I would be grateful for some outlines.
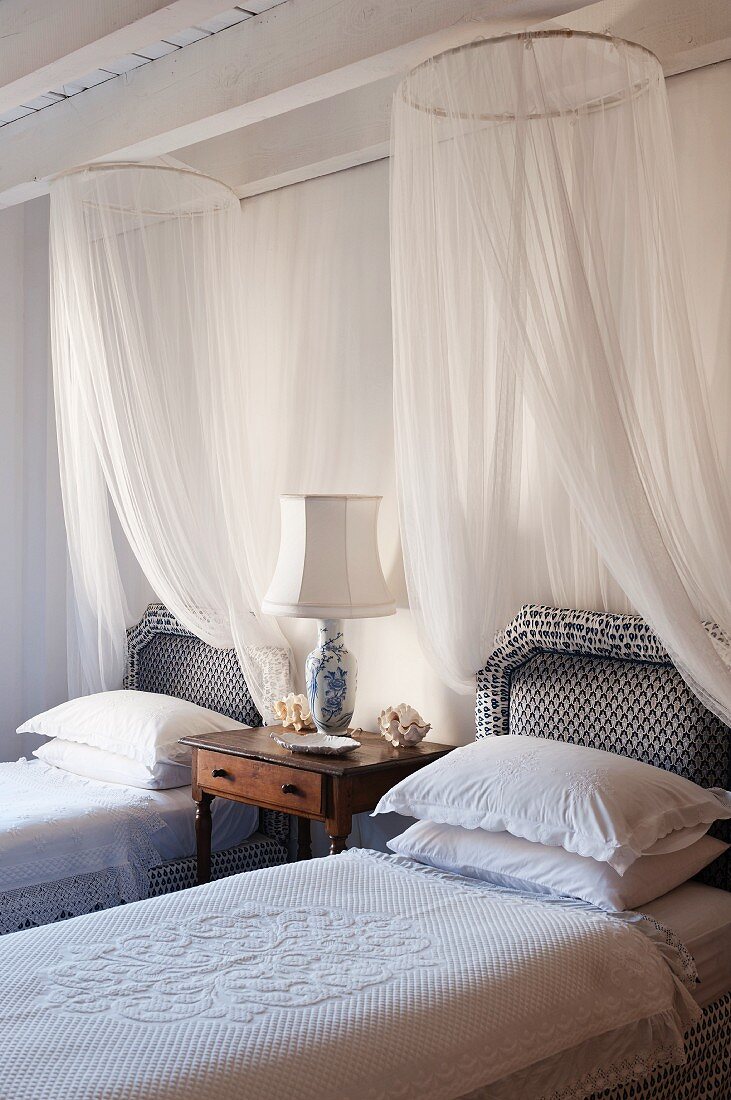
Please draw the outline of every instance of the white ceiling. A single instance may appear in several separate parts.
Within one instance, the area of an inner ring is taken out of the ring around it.
[[[224,11],[221,0],[0,0],[0,112],[0,188],[0,209],[47,193],[52,177],[85,163],[171,156],[228,183],[241,196],[256,194],[388,155],[391,97],[402,74],[428,56],[483,35],[556,24],[613,34],[639,42],[656,53],[668,75],[731,58],[731,0],[473,0],[246,0]]]

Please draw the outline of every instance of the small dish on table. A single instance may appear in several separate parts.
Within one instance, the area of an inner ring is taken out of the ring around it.
[[[311,753],[321,755],[344,755],[361,747],[361,742],[345,734],[333,735],[323,733],[317,730],[301,733],[290,730],[282,730],[278,728],[270,733],[271,739],[281,746],[295,753]]]

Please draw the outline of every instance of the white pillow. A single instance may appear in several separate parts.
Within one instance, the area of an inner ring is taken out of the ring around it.
[[[159,761],[151,768],[137,761],[124,756],[87,745],[54,738],[34,751],[33,755],[47,764],[80,776],[104,782],[116,783],[137,788],[161,790],[191,785],[191,767]]]
[[[679,775],[611,753],[549,739],[511,735],[484,737],[411,774],[384,795],[374,813],[396,812],[414,818],[510,834],[609,863],[620,875],[659,841],[664,840],[654,853],[688,846],[717,819],[731,819],[731,794],[718,790],[705,790]]]
[[[31,719],[18,728],[17,733],[33,733],[89,745],[122,755],[152,768],[160,761],[191,765],[191,748],[177,744],[181,737],[249,728],[221,714],[169,695],[130,690],[121,690],[90,695],[68,701]]]
[[[419,821],[402,834],[388,842],[388,846],[396,853],[440,869],[525,892],[578,898],[610,911],[633,909],[655,899],[687,881],[729,848],[728,844],[707,835],[680,851],[667,854],[642,856],[621,876],[606,863],[513,836],[506,832],[496,833],[425,821]]]

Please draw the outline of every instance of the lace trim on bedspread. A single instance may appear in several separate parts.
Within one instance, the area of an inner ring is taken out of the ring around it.
[[[583,1072],[579,1071],[572,1081],[556,1089],[552,1088],[540,1093],[540,1100],[581,1100],[610,1088],[614,1088],[645,1080],[668,1066],[677,1066],[685,1064],[686,1056],[683,1038],[673,1027],[672,1012],[660,1014],[647,1022],[653,1030],[659,1029],[667,1036],[649,1051],[642,1051],[612,1062],[608,1065]],[[514,1100],[515,1096],[533,1095],[522,1090],[531,1087],[530,1074],[535,1072],[535,1067],[529,1067],[515,1075],[473,1090],[459,1096],[457,1100]],[[574,1058],[575,1051],[566,1051],[557,1056],[565,1060]]]
[[[660,1069],[668,1065],[682,1065],[686,1060],[684,1044],[681,1036],[648,1053],[638,1054],[615,1063],[603,1069],[593,1070],[572,1085],[553,1093],[549,1100],[584,1100],[587,1094],[645,1079]]]
[[[0,935],[48,924],[138,900],[148,895],[147,875],[131,863],[57,881],[38,884],[0,894]]]
[[[0,813],[0,888],[0,912],[3,925],[6,912],[20,904],[23,913],[34,896],[41,901],[50,890],[66,891],[66,898],[60,902],[63,911],[77,911],[79,888],[62,885],[78,881],[86,891],[86,884],[94,875],[114,871],[116,902],[138,900],[145,896],[148,870],[160,862],[159,853],[152,840],[152,835],[165,827],[165,822],[155,809],[150,793],[126,787],[116,788],[64,772],[40,762],[21,760],[0,765],[0,788],[5,787],[5,814]],[[13,869],[9,856],[13,848],[27,843],[31,857]],[[60,818],[65,821],[66,851],[60,855],[53,848]],[[92,818],[101,812],[104,816],[103,831],[106,835],[100,838]],[[68,875],[76,860],[85,870],[81,875]],[[108,896],[108,878],[102,891]]]

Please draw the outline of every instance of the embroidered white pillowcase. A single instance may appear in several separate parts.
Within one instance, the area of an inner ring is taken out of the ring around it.
[[[729,845],[712,837],[704,836],[686,848],[666,854],[640,856],[622,877],[607,863],[513,836],[506,832],[495,833],[426,821],[418,821],[402,834],[388,841],[388,847],[396,853],[443,870],[525,892],[578,898],[609,911],[620,911],[637,908],[672,890],[697,874],[727,850]]]
[[[657,854],[688,846],[706,832],[714,820],[731,818],[731,796],[727,791],[705,790],[679,775],[605,751],[548,739],[511,735],[484,737],[413,773],[384,795],[373,813],[395,812],[413,818],[496,832],[503,832],[609,863],[620,875],[642,854]]]
[[[17,729],[18,733],[31,733],[89,745],[124,756],[152,768],[160,761],[191,765],[191,749],[177,743],[181,737],[249,728],[219,713],[178,698],[162,694],[131,690],[119,690],[90,695],[71,700],[32,718]]]
[[[151,767],[127,757],[88,745],[54,738],[32,752],[35,757],[49,765],[79,776],[103,782],[114,783],[141,789],[162,790],[191,785],[191,767],[160,761]]]

